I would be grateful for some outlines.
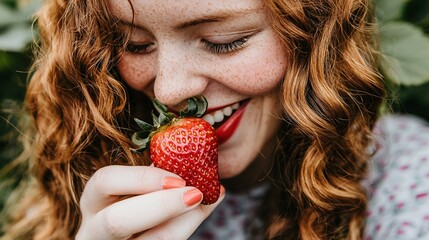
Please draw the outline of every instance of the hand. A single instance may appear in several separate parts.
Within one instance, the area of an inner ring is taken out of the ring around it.
[[[80,207],[82,214],[82,221],[76,237],[77,240],[96,239],[110,240],[123,239],[187,239],[220,202],[224,196],[224,190],[221,190],[221,196],[215,204],[209,205],[201,205],[202,193],[194,187],[186,187],[183,179],[172,173],[155,167],[139,166],[109,166],[100,169],[93,175],[86,185],[80,200]]]

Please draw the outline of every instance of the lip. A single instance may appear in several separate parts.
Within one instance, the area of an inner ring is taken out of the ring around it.
[[[209,114],[218,110],[225,108],[225,107],[234,105],[236,103],[240,103],[240,100],[239,102],[235,102],[231,104],[226,105],[217,107],[215,108],[211,108],[207,109],[206,114]]]
[[[240,106],[234,113],[234,114],[230,116],[228,120],[224,122],[221,126],[214,130],[218,138],[219,145],[225,143],[234,133],[238,127],[244,113],[246,107],[250,100],[250,99],[243,101]]]

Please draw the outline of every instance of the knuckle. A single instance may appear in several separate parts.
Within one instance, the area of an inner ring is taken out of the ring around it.
[[[146,183],[147,181],[148,175],[148,171],[149,171],[147,167],[142,167],[138,170],[140,171],[134,171],[133,174],[135,175],[134,178],[135,179],[137,180],[137,183]]]
[[[165,216],[169,216],[178,211],[177,206],[176,204],[172,204],[172,199],[167,197],[162,197],[160,201],[160,207],[163,215]]]
[[[110,172],[112,167],[108,166],[109,167],[105,167],[101,168],[94,173],[88,181],[85,186],[82,195],[80,196],[79,205],[83,213],[89,210],[84,207],[87,205],[91,195],[102,193],[100,194],[108,194],[109,190],[109,184],[107,183],[109,175],[108,171],[109,172]]]
[[[108,166],[101,168],[94,173],[90,180],[90,184],[93,191],[101,193],[105,193],[107,194],[109,192],[109,188],[107,183],[109,179],[110,173],[112,170],[112,166]]]
[[[102,214],[100,223],[101,225],[102,230],[114,239],[119,239],[126,238],[128,235],[126,228],[123,224],[121,224],[120,218],[115,215],[112,211],[104,211]]]

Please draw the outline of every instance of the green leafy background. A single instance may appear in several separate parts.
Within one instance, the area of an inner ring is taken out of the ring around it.
[[[378,22],[381,32],[381,37],[380,41],[382,58],[380,70],[388,81],[387,85],[391,90],[390,100],[392,111],[417,115],[429,120],[429,0],[373,0],[376,7]],[[6,164],[18,154],[20,149],[15,141],[20,131],[15,127],[17,119],[17,110],[23,98],[27,79],[28,69],[32,59],[30,44],[37,36],[37,27],[33,23],[32,16],[40,6],[42,0],[1,0],[0,5],[0,146],[0,168]],[[0,209],[3,207],[2,203],[7,194],[4,189],[0,194]]]

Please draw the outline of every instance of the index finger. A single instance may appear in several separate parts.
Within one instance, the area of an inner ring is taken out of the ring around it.
[[[108,166],[100,169],[91,177],[84,189],[80,202],[82,212],[90,211],[91,212],[97,212],[116,201],[121,197],[125,195],[136,195],[143,194],[171,187],[184,187],[187,183],[177,175],[156,167],[140,166]]]

